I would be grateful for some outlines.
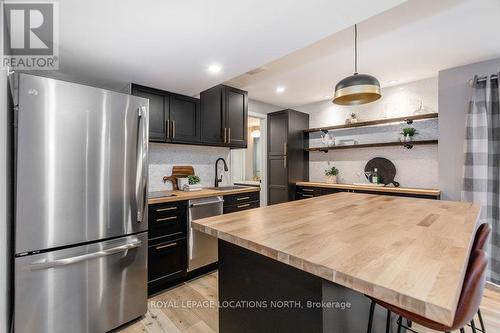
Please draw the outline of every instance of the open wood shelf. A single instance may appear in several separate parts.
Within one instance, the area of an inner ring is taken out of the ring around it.
[[[363,148],[378,147],[397,146],[401,146],[410,149],[415,145],[431,145],[438,144],[438,140],[418,140],[420,141],[404,142],[387,142],[377,143],[361,144],[345,145],[341,145],[329,147],[324,147],[306,148],[305,151],[321,151],[326,152],[330,150],[349,149]]]
[[[304,133],[319,132],[324,132],[332,130],[345,129],[350,128],[363,127],[384,124],[401,122],[405,122],[410,125],[414,120],[419,120],[437,118],[439,113],[429,113],[425,114],[410,116],[383,119],[368,121],[359,122],[351,124],[347,124],[324,127],[314,128],[304,130]]]

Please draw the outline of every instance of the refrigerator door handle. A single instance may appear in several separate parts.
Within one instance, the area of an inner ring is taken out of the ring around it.
[[[30,270],[40,270],[47,269],[74,264],[80,262],[98,258],[122,252],[125,252],[132,249],[140,247],[143,243],[141,241],[136,239],[134,242],[104,250],[86,254],[78,256],[49,261],[45,259],[41,261],[34,262],[30,264]]]
[[[137,209],[137,222],[139,223],[144,222],[144,213],[146,209],[147,199],[146,201],[147,193],[147,162],[148,140],[148,122],[144,120],[147,119],[146,106],[140,106],[138,112],[138,126],[137,163],[136,197]]]

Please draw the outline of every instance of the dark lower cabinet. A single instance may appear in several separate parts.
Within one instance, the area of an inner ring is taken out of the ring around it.
[[[132,84],[131,89],[131,94],[149,99],[149,113],[150,141],[156,142],[177,143],[184,143],[199,144],[201,139],[201,112],[200,103],[198,99],[161,90],[143,86]]]
[[[187,273],[187,229],[188,225],[187,206],[187,201],[179,201],[177,202],[149,205],[148,257],[148,294],[153,294],[171,286],[186,277]]]
[[[417,194],[401,193],[387,192],[373,191],[361,190],[343,189],[329,188],[302,186],[297,186],[296,189],[295,199],[297,200],[311,198],[319,196],[325,195],[342,192],[346,192],[361,193],[369,194],[384,195],[406,197],[421,198],[439,200],[440,198],[439,196],[425,195]]]
[[[268,204],[270,205],[290,201],[295,199],[295,183],[298,181],[307,181],[309,178],[309,156],[308,152],[304,151],[304,134],[303,130],[309,127],[309,116],[310,115],[290,109],[269,113],[267,118],[268,122],[267,126],[268,140],[267,146],[268,158],[268,180],[267,184],[268,192]]]
[[[149,215],[148,248],[148,294],[151,295],[193,277],[192,272],[187,273],[188,259],[188,201],[177,201],[166,203],[149,205],[148,211]],[[223,210],[224,214],[260,207],[260,192],[251,192],[224,196],[224,200]]]
[[[184,277],[186,274],[187,252],[187,239],[185,238],[175,240],[168,240],[164,241],[159,239],[157,244],[151,245],[148,246],[148,292],[151,294],[161,290],[177,279]]]
[[[223,211],[224,214],[232,213],[260,207],[260,192],[256,191],[254,192],[250,192],[232,195],[228,195],[224,196]]]

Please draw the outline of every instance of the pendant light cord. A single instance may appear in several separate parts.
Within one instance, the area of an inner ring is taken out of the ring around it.
[[[355,41],[354,46],[355,59],[354,61],[355,69],[354,73],[355,75],[358,74],[358,63],[357,44],[357,24],[355,24],[354,28],[354,32],[355,36],[354,37]]]

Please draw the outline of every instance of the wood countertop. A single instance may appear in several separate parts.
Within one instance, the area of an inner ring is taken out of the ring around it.
[[[375,186],[368,184],[364,185],[350,184],[331,184],[319,182],[297,182],[296,185],[301,186],[319,187],[328,188],[346,189],[359,190],[363,190],[377,192],[392,193],[413,194],[417,195],[440,196],[441,192],[439,189],[408,188],[401,187],[381,186]]]
[[[229,195],[236,194],[252,192],[256,192],[260,191],[260,187],[248,187],[231,190],[224,190],[226,191],[208,189],[204,189],[197,191],[191,191],[191,192],[175,190],[169,191],[163,191],[167,194],[172,194],[176,196],[153,198],[148,199],[148,204],[157,204],[170,202],[183,201],[187,200],[203,198],[213,196]]]
[[[193,228],[273,259],[418,314],[435,321],[448,325],[452,323],[458,302],[480,209],[477,204],[343,192],[314,198],[296,201],[193,221]]]

